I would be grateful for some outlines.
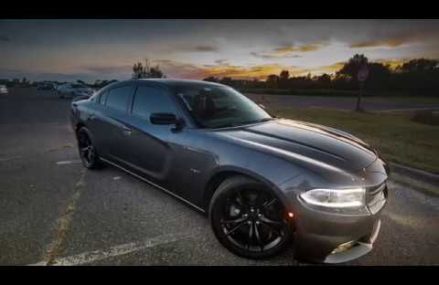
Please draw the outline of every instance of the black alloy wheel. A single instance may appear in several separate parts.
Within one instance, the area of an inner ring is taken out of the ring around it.
[[[93,169],[98,167],[99,165],[99,158],[97,154],[96,149],[93,144],[90,138],[90,136],[88,132],[85,128],[81,128],[77,133],[78,145],[79,152],[82,163],[86,168]]]
[[[245,257],[258,259],[270,257],[281,251],[287,245],[291,238],[292,229],[288,216],[281,203],[270,190],[269,192],[262,184],[245,177],[236,177],[222,183],[216,192],[211,203],[210,216],[213,229],[220,242],[227,248],[238,255]]]

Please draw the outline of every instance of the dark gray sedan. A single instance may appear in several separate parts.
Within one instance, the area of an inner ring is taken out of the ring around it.
[[[200,81],[150,79],[146,80],[132,80],[111,84],[100,90],[89,99],[72,102],[71,122],[77,137],[80,157],[85,167],[92,169],[98,168],[104,162],[117,167],[157,187],[208,215],[215,235],[224,246],[237,255],[250,258],[265,258],[275,255],[288,246],[294,247],[295,258],[308,261],[332,263],[345,262],[359,257],[371,251],[380,229],[380,213],[386,203],[388,168],[373,149],[361,140],[343,131],[304,122],[276,118],[246,97],[228,86]]]

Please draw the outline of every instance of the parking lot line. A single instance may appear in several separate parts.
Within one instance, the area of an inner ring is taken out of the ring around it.
[[[90,251],[70,256],[58,258],[54,259],[50,265],[61,266],[73,266],[87,264],[97,261],[103,260],[111,257],[115,257],[139,251],[157,246],[174,242],[187,238],[194,237],[196,234],[197,230],[191,230],[193,231],[161,235],[141,242],[133,242],[114,246],[106,249]],[[41,266],[48,265],[46,261],[41,261],[34,264],[29,264],[35,266]]]
[[[70,199],[66,209],[62,216],[59,218],[57,228],[56,228],[54,240],[49,245],[46,251],[46,255],[44,258],[47,264],[51,264],[61,250],[67,233],[70,227],[71,222],[76,206],[78,200],[81,194],[81,190],[84,188],[85,182],[84,182],[86,171],[83,170],[80,175],[79,179],[75,185],[75,191]]]
[[[22,156],[11,156],[13,157],[0,158],[0,162],[3,162],[12,160],[22,158]]]
[[[76,164],[82,162],[79,160],[67,160],[65,161],[59,161],[55,163],[58,165],[63,165],[72,164]]]

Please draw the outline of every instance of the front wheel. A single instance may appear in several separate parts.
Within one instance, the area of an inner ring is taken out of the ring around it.
[[[86,168],[90,169],[94,169],[99,167],[100,165],[100,161],[96,149],[91,140],[90,135],[88,131],[85,127],[82,127],[77,133],[78,147],[79,153],[82,163]]]
[[[232,252],[240,256],[254,259],[258,259],[271,257],[279,253],[290,243],[292,235],[292,229],[284,208],[281,203],[272,192],[267,189],[263,184],[248,178],[240,176],[236,176],[225,181],[219,186],[211,201],[209,211],[209,217],[214,233],[219,241],[228,249]]]

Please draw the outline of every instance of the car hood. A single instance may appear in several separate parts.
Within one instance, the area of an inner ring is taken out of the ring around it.
[[[376,160],[377,156],[375,151],[368,145],[361,140],[345,132],[335,129],[315,124],[298,121],[283,119],[275,119],[263,123],[230,129],[223,129],[220,134],[241,142],[281,156],[306,163],[311,163],[320,166],[324,166],[345,171],[356,171],[366,167]]]

